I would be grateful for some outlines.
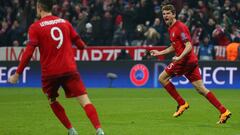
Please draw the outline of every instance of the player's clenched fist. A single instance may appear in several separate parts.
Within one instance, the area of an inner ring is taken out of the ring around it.
[[[150,53],[152,56],[156,56],[159,55],[159,51],[155,50],[151,50]]]
[[[20,75],[16,73],[12,75],[8,78],[8,82],[14,84],[16,84],[18,80],[19,76]]]

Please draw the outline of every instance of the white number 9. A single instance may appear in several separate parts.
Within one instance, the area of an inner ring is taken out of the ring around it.
[[[58,41],[59,41],[57,48],[58,49],[62,46],[63,42],[63,35],[61,29],[57,27],[53,27],[51,30],[51,36],[53,40]],[[56,30],[59,34],[59,35],[57,38],[54,34],[54,33]]]

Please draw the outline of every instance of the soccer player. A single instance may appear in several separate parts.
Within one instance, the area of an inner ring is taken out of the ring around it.
[[[84,49],[86,46],[79,36],[68,21],[52,15],[51,11],[54,3],[53,0],[37,0],[37,15],[41,20],[37,21],[30,26],[28,34],[29,38],[26,48],[19,65],[16,71],[13,75],[9,77],[8,81],[13,84],[17,83],[19,76],[23,71],[23,70],[29,62],[36,47],[38,47],[40,51],[41,59],[40,59],[42,74],[42,89],[45,95],[47,96],[52,110],[56,116],[60,121],[68,130],[68,135],[76,135],[78,134],[73,127],[66,114],[64,109],[61,104],[57,100],[58,95],[58,90],[61,85],[64,90],[67,98],[75,97],[83,108],[85,112],[92,124],[96,130],[96,135],[105,135],[101,127],[96,109],[89,99],[84,85],[77,70],[77,68],[72,49],[72,41],[78,49]]]
[[[175,86],[170,82],[170,79],[175,76],[179,76],[184,75],[193,85],[198,92],[202,95],[206,97],[208,101],[218,109],[220,113],[220,118],[218,124],[226,123],[229,117],[230,119],[231,112],[222,105],[214,95],[214,94],[207,89],[204,85],[199,71],[198,60],[193,51],[191,41],[190,33],[188,27],[183,23],[177,20],[176,19],[176,12],[175,7],[171,4],[162,4],[162,12],[163,18],[165,22],[168,27],[171,43],[170,47],[166,48],[166,49],[161,51],[155,50],[151,50],[151,55],[155,56],[169,54],[167,53],[175,52],[176,57],[175,55],[172,59],[172,61],[159,76],[159,80],[161,84],[173,98],[177,101],[178,105],[177,110],[173,115],[173,117],[177,117],[181,115],[185,110],[189,108],[189,104],[182,98],[176,90]]]

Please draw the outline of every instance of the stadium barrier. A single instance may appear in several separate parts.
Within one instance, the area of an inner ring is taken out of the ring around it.
[[[116,59],[123,49],[130,55],[131,59],[136,61],[141,60],[142,60],[142,56],[144,56],[147,49],[148,50],[153,49],[162,50],[166,48],[165,46],[151,47],[135,46],[131,47],[121,46],[112,46],[102,47],[96,46],[92,46],[83,50],[79,50],[75,48],[73,48],[73,51],[75,55],[75,60],[78,61],[111,61],[116,60]],[[0,61],[18,61],[20,60],[25,48],[26,47],[0,47]],[[38,49],[37,47],[33,54],[32,61],[39,61],[40,59],[40,55]],[[158,58],[159,60],[163,60],[164,58],[164,56],[159,56]]]
[[[75,56],[75,60],[78,61],[111,61],[116,60],[117,57],[120,53],[122,49],[126,50],[126,51],[130,56],[133,60],[137,61],[141,60],[144,55],[146,50],[151,50],[153,49],[162,50],[166,48],[166,46],[156,46],[152,47],[142,46],[134,46],[130,47],[122,46],[109,46],[103,47],[95,46],[91,46],[84,50],[78,50],[74,47],[73,49]],[[0,47],[0,61],[19,61],[24,51],[25,47]],[[218,60],[222,60],[226,59],[226,46],[214,46],[216,54],[215,53],[217,61]],[[36,49],[33,55],[32,60],[35,61],[39,61],[40,57],[40,55],[38,49]],[[195,54],[198,54],[199,50],[199,46],[194,46],[194,50]],[[166,58],[163,56],[159,56],[158,58],[159,60],[163,60]]]
[[[170,61],[114,61],[90,61],[88,62],[77,62],[81,77],[87,87],[98,88],[114,87],[123,88],[132,88],[136,87],[145,88],[157,88],[161,87],[158,81],[158,76],[164,68]],[[202,76],[204,82],[208,88],[225,88],[240,89],[240,62],[215,61],[207,62],[203,62],[199,61]],[[25,69],[22,75],[18,84],[12,85],[7,83],[7,78],[17,69],[18,62],[2,61],[0,64],[0,87],[41,87],[40,66],[39,62],[31,62]],[[179,88],[192,88],[192,85],[188,83],[187,79],[183,77],[177,77],[171,81]]]

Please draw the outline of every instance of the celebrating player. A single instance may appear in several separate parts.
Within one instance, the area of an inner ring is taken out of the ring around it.
[[[41,18],[40,20],[34,23],[30,26],[28,34],[29,38],[26,49],[23,55],[17,70],[16,73],[11,76],[8,81],[13,84],[17,82],[20,74],[24,71],[23,70],[29,62],[36,47],[39,47],[41,58],[40,62],[42,71],[42,87],[43,91],[47,96],[52,110],[56,116],[60,121],[68,130],[68,135],[76,135],[78,134],[73,127],[66,114],[64,109],[61,104],[57,100],[58,94],[58,90],[61,85],[64,90],[67,98],[75,97],[79,102],[83,108],[92,124],[96,130],[96,135],[105,135],[101,127],[96,109],[89,99],[84,85],[77,70],[76,63],[74,59],[74,55],[72,49],[72,41],[76,45],[78,49],[84,49],[86,46],[84,42],[80,38],[71,25],[68,21],[52,15],[51,11],[54,3],[53,0],[37,0],[37,16]]]
[[[176,10],[172,4],[162,4],[162,12],[163,18],[165,22],[168,26],[169,36],[170,36],[171,44],[168,48],[162,51],[151,50],[151,55],[155,56],[169,54],[167,53],[175,52],[176,57],[175,55],[172,59],[173,62],[168,65],[163,72],[159,75],[159,80],[161,84],[173,98],[177,101],[178,105],[177,111],[173,115],[173,117],[177,117],[181,115],[185,110],[189,108],[189,104],[182,98],[176,90],[175,86],[170,82],[170,79],[175,76],[185,75],[185,76],[193,85],[198,92],[202,95],[206,97],[209,102],[217,108],[220,112],[220,118],[218,124],[226,123],[229,117],[230,119],[231,112],[222,105],[214,95],[214,94],[207,89],[204,85],[199,71],[198,60],[193,51],[192,47],[190,34],[189,30],[185,24],[177,20],[176,19]]]

